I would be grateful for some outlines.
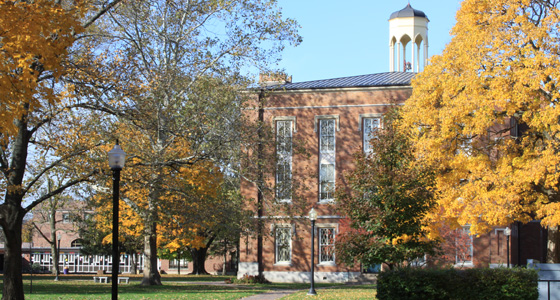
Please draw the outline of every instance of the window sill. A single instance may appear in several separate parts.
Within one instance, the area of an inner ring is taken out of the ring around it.
[[[290,262],[278,262],[273,265],[274,266],[287,266],[291,267],[292,265],[292,263]]]
[[[291,204],[292,202],[292,200],[290,199],[276,199],[276,202],[282,204]]]
[[[338,265],[334,262],[322,262],[317,265],[318,266],[336,266]]]
[[[318,204],[331,204],[335,202],[335,200],[333,199],[329,199],[325,200],[320,200],[319,199]]]
[[[464,263],[457,263],[453,266],[456,267],[474,267],[474,266],[473,262],[466,262]]]

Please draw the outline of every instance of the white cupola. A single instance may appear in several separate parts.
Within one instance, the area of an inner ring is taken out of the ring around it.
[[[390,72],[401,71],[405,72],[407,71],[418,72],[427,65],[428,55],[428,19],[424,12],[411,8],[410,2],[405,8],[399,11],[392,13],[389,20],[390,42]],[[407,54],[408,50],[409,56]]]

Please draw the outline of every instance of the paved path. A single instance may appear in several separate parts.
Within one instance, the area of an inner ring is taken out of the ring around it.
[[[279,299],[283,297],[299,291],[301,290],[276,290],[274,291],[268,292],[256,295],[243,298],[241,299],[244,300],[270,300]]]

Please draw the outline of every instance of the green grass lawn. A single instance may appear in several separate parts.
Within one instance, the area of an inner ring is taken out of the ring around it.
[[[130,284],[119,284],[119,299],[153,299],[157,300],[176,299],[237,299],[278,289],[294,289],[302,291],[282,299],[301,299],[308,298],[306,294],[309,288],[309,284],[289,284],[285,283],[244,285],[219,285],[197,284],[195,282],[223,282],[232,276],[162,275],[163,286],[140,286],[141,275],[125,276],[130,278]],[[30,275],[24,275],[24,290],[26,299],[56,299],[63,300],[94,299],[111,299],[111,284],[93,283],[93,275],[61,275],[59,281],[55,283],[53,275],[34,275],[32,289],[34,293],[30,294]],[[316,286],[319,296],[312,299],[374,299],[375,291],[374,286],[346,286],[342,284],[317,284]]]
[[[229,285],[223,286],[188,284],[184,282],[211,281],[222,282],[231,276],[210,276],[162,275],[163,286],[140,286],[141,276],[132,276],[129,284],[119,284],[119,299],[155,299],[159,300],[172,299],[239,299],[248,296],[259,294],[271,290],[264,286],[253,286],[249,287]],[[111,299],[111,284],[93,283],[93,275],[61,275],[58,282],[53,281],[54,276],[48,275],[33,275],[32,295],[30,292],[30,275],[24,275],[24,291],[27,299],[59,299],[63,300],[94,299]]]
[[[363,300],[369,300],[376,299],[376,290],[374,285],[358,285],[356,286],[347,286],[332,288],[316,288],[317,296],[307,296],[308,290],[295,293],[291,295],[282,298],[282,300],[312,299],[321,300],[358,299]]]

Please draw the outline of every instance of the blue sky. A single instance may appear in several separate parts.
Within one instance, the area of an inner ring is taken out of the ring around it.
[[[283,16],[296,19],[301,26],[300,34],[303,38],[303,43],[297,47],[288,47],[284,52],[282,62],[277,66],[293,76],[293,82],[297,82],[385,72],[389,71],[389,25],[388,20],[391,13],[403,9],[408,4],[408,0],[278,0],[278,6],[282,7]],[[429,55],[440,54],[451,39],[449,33],[455,23],[455,15],[460,6],[460,0],[410,0],[411,7],[424,12],[430,21],[428,25]]]

